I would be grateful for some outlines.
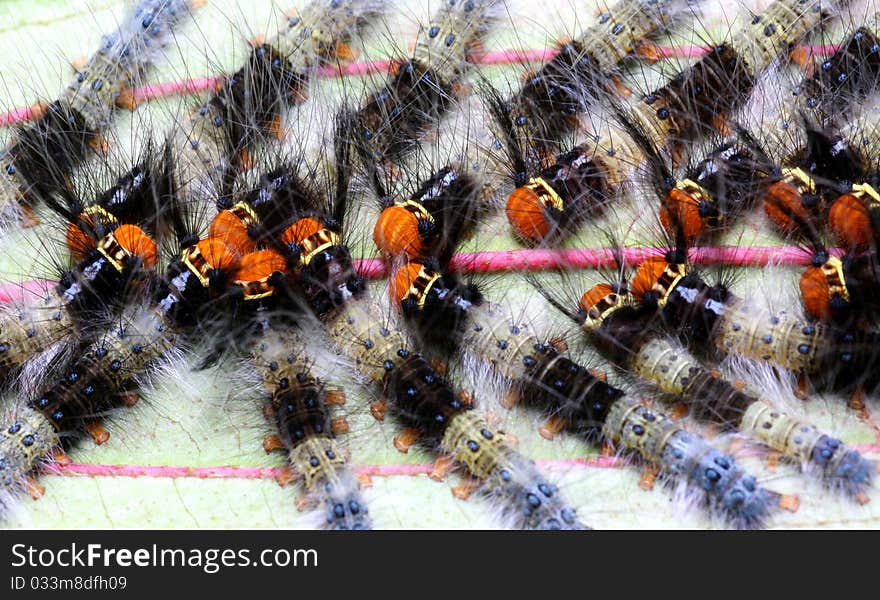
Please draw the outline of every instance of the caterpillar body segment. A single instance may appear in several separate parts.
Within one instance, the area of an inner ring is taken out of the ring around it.
[[[516,527],[532,529],[580,529],[584,527],[577,519],[575,511],[567,505],[555,486],[548,482],[532,462],[518,454],[505,438],[504,434],[491,426],[455,393],[451,385],[435,371],[425,359],[415,354],[409,354],[386,380],[386,392],[401,420],[424,433],[426,441],[435,443],[441,451],[454,457],[469,473],[483,482],[481,489],[487,495],[502,500],[502,513],[513,521]]]
[[[2,429],[0,429],[0,520],[14,510],[16,500],[28,488],[27,475],[38,464],[49,457],[53,449],[59,446],[61,439],[49,419],[40,412],[24,404],[10,404],[4,408],[2,416]]]
[[[708,285],[697,272],[688,270],[684,264],[649,259],[642,264],[634,278],[632,291],[637,300],[647,301],[652,310],[659,310],[663,323],[689,344],[766,363],[807,376],[817,384],[841,390],[862,387],[871,388],[877,384],[876,365],[880,358],[875,348],[877,333],[871,330],[849,331],[827,324],[809,322],[784,311],[772,312],[736,296],[724,284]]]
[[[307,493],[320,506],[324,515],[323,526],[329,529],[371,529],[371,520],[357,480],[347,464],[344,450],[332,433],[324,383],[311,375],[311,362],[305,355],[306,341],[298,331],[289,327],[272,327],[264,320],[251,351],[251,362],[256,368],[270,397],[269,412],[295,470],[303,479]]]
[[[553,156],[537,149],[537,141],[523,128],[521,118],[515,117],[514,106],[503,99],[497,91],[490,88],[484,92],[484,100],[499,138],[503,167],[516,187],[508,197],[505,208],[506,215],[516,237],[528,245],[539,245],[561,242],[588,218],[599,215],[610,201],[617,197],[642,159],[642,150],[628,137],[612,127],[602,129],[585,140]]]
[[[870,488],[876,467],[872,462],[866,459],[856,450],[849,447],[840,440],[824,433],[812,425],[762,402],[756,402],[749,406],[740,424],[740,431],[758,440],[816,471],[827,484],[841,489],[848,495],[858,499]]]
[[[75,80],[69,84],[57,102],[57,108],[69,115],[75,115],[82,119],[83,130],[96,133],[110,125],[113,110],[121,101],[122,94],[131,93],[133,85],[142,79],[163,48],[172,42],[174,30],[181,20],[202,3],[191,0],[144,0],[137,5],[132,15],[124,21],[120,29],[105,38],[103,45],[79,72]]]
[[[432,255],[448,256],[459,241],[469,234],[478,220],[481,212],[478,200],[485,191],[476,178],[457,166],[446,166],[421,184],[417,190],[404,199],[383,199],[382,210],[373,230],[373,240],[383,255],[391,257],[402,255],[415,259]]]
[[[29,301],[20,306],[5,305],[0,312],[0,376],[3,386],[7,385],[28,361],[37,356],[52,349],[56,344],[78,328],[73,315],[67,309],[67,303],[61,298],[50,292],[35,301]]]
[[[808,107],[824,127],[841,126],[841,117],[851,111],[853,103],[863,99],[875,91],[880,70],[880,14],[875,12],[866,16],[863,22],[855,23],[856,29],[833,54],[821,62],[815,72],[808,76],[795,91],[803,99],[802,105]]]
[[[127,401],[128,395],[158,366],[158,362],[174,352],[176,340],[162,319],[151,309],[138,308],[126,314],[102,335],[97,335],[92,343],[86,344],[62,370],[62,374],[50,379],[43,389],[26,401],[8,408],[7,415],[13,421],[4,425],[9,435],[0,440],[0,461],[4,466],[3,492],[13,495],[24,486],[31,472],[44,460],[48,460],[55,447],[72,443],[88,426]],[[20,440],[15,434],[20,427],[26,427],[30,433]]]

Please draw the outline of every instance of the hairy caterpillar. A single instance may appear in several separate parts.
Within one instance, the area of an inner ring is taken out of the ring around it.
[[[808,423],[803,422],[744,390],[742,386],[724,379],[720,373],[704,366],[679,343],[656,331],[652,326],[653,313],[634,305],[623,283],[613,286],[603,282],[586,291],[578,303],[577,311],[572,311],[558,302],[545,287],[540,290],[555,305],[582,327],[600,350],[616,364],[655,386],[661,391],[681,397],[696,418],[713,422],[761,441],[791,460],[810,468],[828,485],[839,488],[853,497],[865,499],[865,492],[870,486],[875,466],[854,450]]]
[[[718,129],[747,98],[756,84],[758,77],[774,62],[792,50],[800,40],[849,3],[845,0],[828,4],[817,0],[776,0],[762,12],[754,15],[749,22],[739,25],[732,31],[728,40],[712,47],[710,51],[693,65],[677,74],[670,82],[648,94],[633,107],[644,128],[659,148],[671,143],[674,155],[680,155],[682,140],[692,140]]]
[[[457,2],[445,2],[431,18],[430,26],[421,32],[411,58],[397,62],[384,87],[366,98],[354,117],[353,135],[360,153],[383,162],[396,162],[414,147],[431,126],[438,121],[463,94],[469,59],[480,49],[483,39],[493,27],[500,4],[497,0],[464,0]]]
[[[347,466],[343,448],[335,438],[329,415],[329,402],[339,402],[339,393],[331,393],[311,372],[311,361],[308,357],[306,339],[296,328],[283,324],[285,315],[264,314],[272,308],[261,305],[274,299],[275,291],[271,282],[273,273],[284,272],[286,265],[282,256],[270,250],[256,252],[243,258],[241,267],[234,277],[243,290],[245,303],[254,299],[262,306],[255,313],[257,331],[251,344],[250,359],[271,397],[264,410],[277,429],[278,437],[271,443],[286,450],[295,472],[301,476],[310,498],[323,507],[325,527],[332,529],[369,529],[371,524],[367,506],[361,496],[359,483]],[[250,293],[256,281],[264,281],[257,294]]]
[[[529,137],[514,118],[514,106],[501,98],[497,91],[488,88],[484,94],[486,103],[501,138],[499,142],[506,158],[507,170],[517,188],[508,195],[505,211],[509,223],[517,238],[529,245],[555,244],[561,241],[588,217],[599,213],[608,200],[615,196],[641,158],[640,149],[625,136],[610,128],[558,154],[552,162],[543,157],[535,158],[532,150],[539,141]]]
[[[74,264],[62,272],[52,290],[42,298],[25,300],[22,304],[4,307],[0,330],[0,349],[2,353],[0,376],[4,382],[27,361],[65,339],[95,316],[104,316],[144,287],[144,280],[157,264],[159,239],[166,228],[164,224],[177,211],[174,184],[171,179],[168,153],[159,157],[149,144],[137,165],[120,177],[113,186],[96,194],[95,199],[84,200],[82,193],[66,192],[59,198],[47,198],[48,205],[67,221],[65,239]],[[41,253],[52,252],[47,246],[42,246]]]
[[[134,109],[133,87],[143,79],[163,48],[169,43],[179,22],[192,10],[203,4],[202,0],[141,0],[115,32],[105,37],[102,46],[78,72],[77,76],[54,102],[41,108],[37,119],[18,128],[11,143],[0,157],[0,210],[5,214],[17,206],[31,207],[39,196],[63,187],[74,169],[85,161],[93,150],[101,150],[105,142],[103,135],[110,124],[117,106]]]
[[[277,34],[264,42],[256,42],[247,61],[236,73],[222,79],[213,95],[199,107],[193,110],[176,126],[178,166],[177,178],[181,183],[183,197],[195,196],[208,201],[226,192],[237,170],[249,162],[248,151],[252,151],[264,132],[283,137],[282,116],[291,105],[303,102],[308,96],[308,86],[318,67],[350,58],[353,51],[348,45],[354,33],[384,12],[383,0],[313,0],[300,11],[288,11],[283,27]]]
[[[524,133],[523,137],[529,141],[529,153],[545,155],[557,149],[557,143],[572,133],[577,126],[577,116],[585,110],[591,96],[599,89],[623,85],[620,80],[622,64],[634,55],[651,59],[658,58],[651,41],[669,31],[670,27],[679,20],[691,3],[678,0],[622,0],[601,11],[596,22],[574,38],[560,45],[558,54],[536,72],[527,74],[522,85],[506,103],[511,120]]]

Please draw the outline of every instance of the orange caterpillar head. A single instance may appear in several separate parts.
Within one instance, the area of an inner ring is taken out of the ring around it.
[[[868,206],[880,207],[880,198],[871,186],[855,186],[852,192],[841,196],[830,206],[828,219],[829,227],[842,247],[860,251],[866,250],[874,242],[874,238]]]
[[[408,201],[404,203],[396,203],[384,209],[380,214],[376,222],[373,233],[373,241],[382,254],[389,257],[397,257],[402,255],[410,259],[417,259],[425,255],[426,249],[426,239],[435,234],[436,228],[434,219],[421,204],[413,201]]]
[[[717,207],[708,194],[701,186],[689,180],[685,180],[680,182],[668,192],[662,203],[659,213],[661,225],[671,235],[676,235],[676,231],[679,227],[689,245],[704,236],[710,230],[719,226],[721,218]]]
[[[845,278],[842,262],[840,258],[819,254],[812,266],[808,267],[802,275],[799,284],[804,308],[807,315],[814,319],[826,322],[832,320],[835,312],[841,310],[849,303],[850,297]],[[822,257],[827,259],[822,263]]]
[[[301,267],[308,266],[314,256],[331,247],[341,244],[341,236],[335,231],[331,230],[319,221],[310,217],[305,217],[297,221],[286,229],[282,234],[281,241],[289,247],[298,257],[298,261]]]
[[[517,188],[509,195],[506,207],[506,215],[515,235],[525,243],[532,245],[538,244],[550,234],[554,226],[553,215],[561,213],[564,208],[563,201],[555,191],[541,178],[533,178],[525,185]]]
[[[196,276],[205,288],[213,287],[212,283],[220,281],[226,281],[226,277],[232,274],[239,268],[242,256],[235,250],[230,248],[220,240],[215,238],[207,238],[184,250],[182,261],[187,268]]]
[[[97,241],[94,236],[100,237],[102,229],[106,230],[112,228],[117,222],[116,218],[100,206],[89,206],[81,212],[76,222],[70,222],[67,227],[66,234],[66,243],[73,257],[78,261],[84,260],[90,251],[96,247]],[[87,228],[91,233],[86,232],[83,227]]]
[[[650,293],[657,296],[658,305],[662,306],[666,303],[666,299],[676,285],[686,274],[686,265],[682,263],[669,262],[666,257],[655,256],[645,259],[639,267],[634,276],[630,287],[631,295],[636,301],[643,302]]]
[[[641,301],[647,293],[654,291],[654,286],[658,283],[662,276],[668,265],[667,261],[662,257],[649,257],[643,261],[637,270],[634,276],[630,287],[632,295],[637,301]]]
[[[254,300],[274,295],[275,287],[271,281],[274,274],[286,272],[287,266],[287,261],[280,253],[271,249],[266,249],[253,252],[246,255],[241,259],[239,267],[232,276],[235,284],[243,287],[244,300]]]
[[[816,192],[815,185],[811,177],[800,169],[787,170],[784,179],[772,183],[766,192],[765,207],[765,213],[776,226],[784,233],[793,233],[797,231],[800,223],[809,223],[817,216],[820,209],[820,198]]]

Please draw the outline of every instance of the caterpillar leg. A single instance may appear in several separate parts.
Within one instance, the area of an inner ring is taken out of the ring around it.
[[[452,489],[452,495],[459,500],[467,500],[479,486],[481,480],[468,475],[462,483]]]
[[[412,428],[406,428],[404,431],[394,437],[393,444],[398,451],[402,453],[407,453],[412,446],[417,442],[421,435],[421,433],[418,429]]]
[[[431,471],[429,472],[428,477],[435,481],[440,482],[444,481],[448,473],[455,464],[455,458],[450,454],[442,454],[435,461]]]
[[[105,443],[109,440],[110,434],[103,425],[102,421],[98,420],[94,420],[86,423],[84,427],[86,431],[93,440],[97,446]]]

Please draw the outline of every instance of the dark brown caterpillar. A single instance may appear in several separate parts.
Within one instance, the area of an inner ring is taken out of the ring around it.
[[[667,84],[648,94],[634,107],[644,127],[659,148],[670,144],[675,155],[680,154],[680,141],[696,139],[714,131],[723,130],[723,124],[746,100],[754,88],[759,77],[774,61],[790,52],[801,39],[828,19],[849,2],[833,0],[829,3],[818,0],[776,0],[765,10],[734,30],[728,41],[716,45],[694,65],[679,73]]]
[[[265,135],[283,136],[282,116],[291,106],[304,102],[308,97],[308,86],[318,68],[351,58],[352,52],[349,43],[356,32],[383,12],[384,0],[313,0],[300,11],[288,11],[281,30],[265,42],[256,42],[246,63],[235,73],[222,79],[211,97],[176,126],[175,148],[178,161],[177,179],[181,182],[182,197],[199,199],[207,204],[227,192],[238,171],[250,161],[248,154]]]
[[[312,375],[310,361],[305,353],[306,341],[297,329],[288,327],[271,328],[267,320],[261,323],[260,332],[253,346],[251,361],[257,369],[266,389],[271,395],[266,411],[279,431],[281,441],[297,474],[302,477],[310,499],[321,506],[324,514],[323,525],[329,529],[370,529],[371,523],[367,505],[362,497],[358,481],[348,467],[343,446],[334,438],[329,416],[328,403],[331,395],[322,382]]]
[[[613,91],[613,86],[620,85],[621,65],[633,55],[657,59],[651,40],[661,36],[687,11],[690,3],[677,0],[621,0],[599,15],[597,22],[571,40],[561,45],[558,54],[538,71],[527,75],[521,87],[506,103],[511,120],[529,141],[533,152],[545,156],[559,150],[557,143],[569,136],[577,127],[577,118],[602,89]]]
[[[133,90],[160,56],[162,49],[172,40],[175,28],[193,10],[204,3],[200,0],[142,0],[122,22],[118,30],[105,37],[103,45],[78,72],[77,76],[54,102],[42,108],[37,119],[18,128],[12,143],[0,157],[0,211],[7,214],[13,206],[31,207],[39,197],[65,188],[73,170],[106,144],[103,135],[111,123],[117,106],[135,108]]]
[[[398,62],[383,88],[369,96],[355,116],[355,124],[351,133],[362,153],[381,163],[396,162],[417,145],[428,129],[440,119],[463,93],[469,58],[481,47],[482,40],[493,26],[500,3],[496,0],[463,0],[456,2],[445,2],[432,17],[430,25],[420,35],[411,58]]]

